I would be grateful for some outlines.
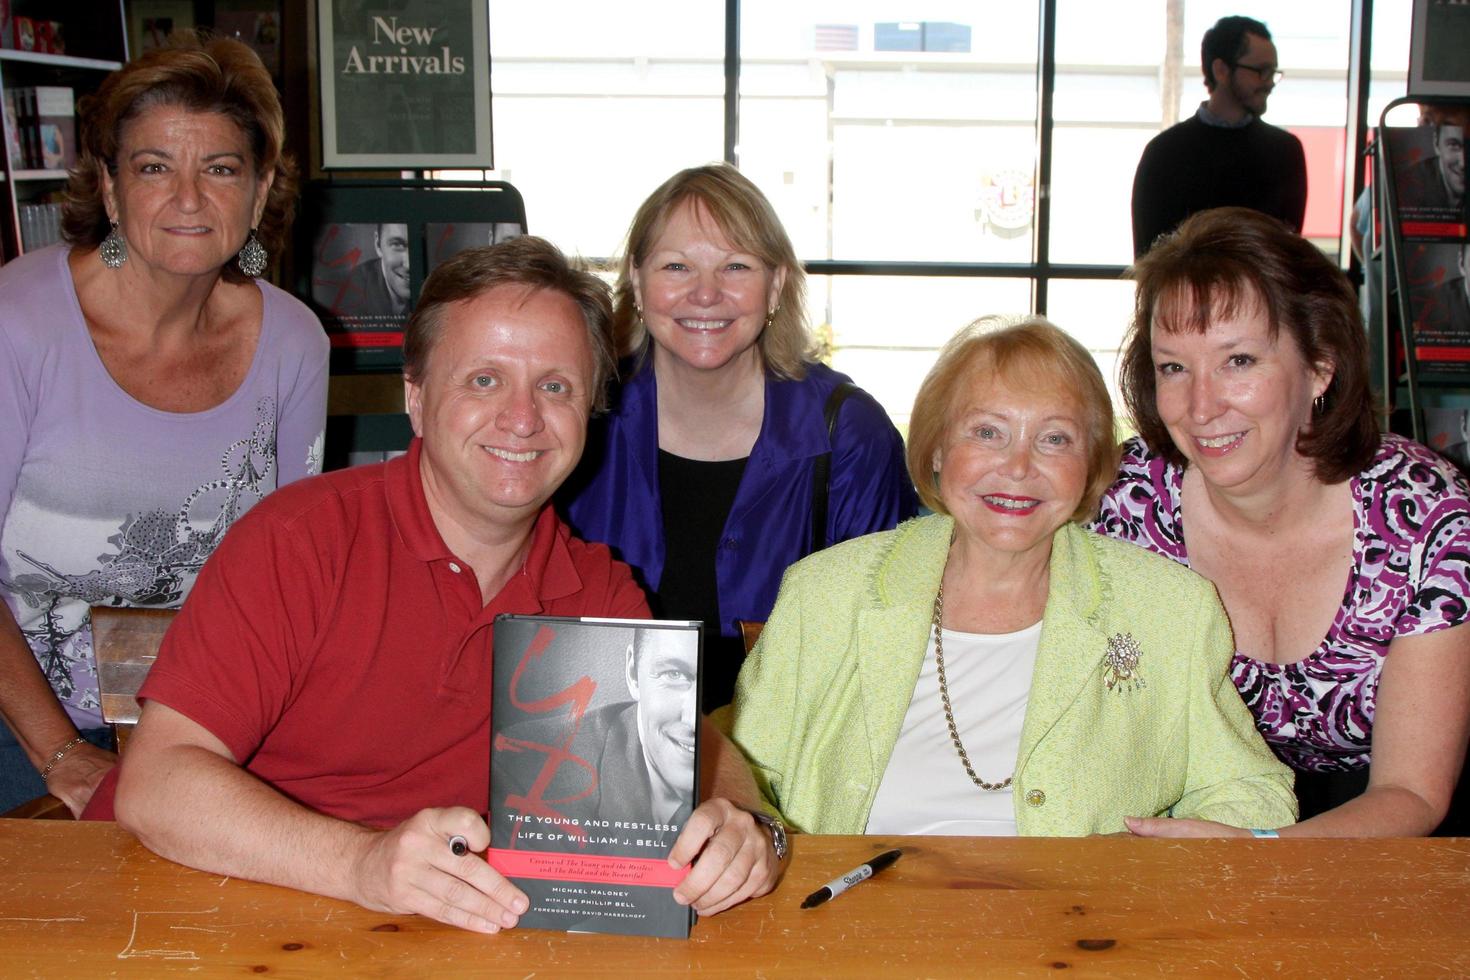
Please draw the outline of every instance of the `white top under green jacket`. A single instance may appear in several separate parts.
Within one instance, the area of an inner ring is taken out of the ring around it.
[[[1266,748],[1227,673],[1233,647],[1225,614],[1209,582],[1172,561],[1067,524],[1053,536],[1049,589],[1013,785],[1016,825],[1020,835],[1059,836],[1123,831],[1123,817],[1168,815],[1213,820],[1237,826],[1275,828],[1295,821],[1291,774]],[[788,569],[773,613],[740,676],[731,713],[723,719],[749,760],[764,794],[793,827],[812,833],[861,834],[912,696],[930,632],[933,606],[954,526],[949,517],[930,516],[835,546]],[[1129,635],[1138,658],[1131,672],[1126,662]]]

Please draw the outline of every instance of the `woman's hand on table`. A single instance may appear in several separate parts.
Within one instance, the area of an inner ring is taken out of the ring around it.
[[[675,888],[674,897],[680,904],[691,905],[702,916],[714,915],[744,901],[769,893],[779,880],[781,871],[769,832],[758,824],[750,812],[721,797],[704,802],[691,814],[669,855],[669,862],[677,868],[693,862],[690,874]]]
[[[116,754],[84,742],[67,752],[45,777],[45,782],[48,792],[62,801],[75,817],[79,818],[103,778],[119,762]]]
[[[515,926],[529,905],[527,896],[488,864],[483,854],[490,843],[490,833],[482,817],[466,807],[424,809],[395,828],[371,836],[357,858],[353,872],[355,900],[364,907],[380,911],[418,914],[464,929],[488,933]],[[456,836],[465,839],[464,853],[457,853],[451,843]]]
[[[1124,824],[1134,836],[1164,838],[1253,837],[1249,830],[1211,821],[1187,819],[1132,817],[1124,817]]]

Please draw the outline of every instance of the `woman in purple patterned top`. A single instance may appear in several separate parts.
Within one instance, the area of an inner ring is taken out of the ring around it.
[[[1196,214],[1135,265],[1136,315],[1120,364],[1121,389],[1141,436],[1128,443],[1118,480],[1105,497],[1093,528],[1188,564],[1216,584],[1236,637],[1232,677],[1269,744],[1297,772],[1303,822],[1281,833],[1322,836],[1419,835],[1431,833],[1448,813],[1470,731],[1470,486],[1448,463],[1417,443],[1378,431],[1368,379],[1365,337],[1351,289],[1340,272],[1319,250],[1272,219],[1233,207]],[[1248,831],[1201,822],[1140,820],[1129,824],[1140,835],[1244,835]]]
[[[79,163],[70,173],[63,223],[67,244],[29,253],[0,268],[0,813],[48,791],[79,815],[116,759],[103,721],[90,621],[90,606],[177,608],[228,526],[265,494],[321,468],[329,350],[319,322],[303,304],[260,278],[286,239],[296,194],[295,167],[284,150],[279,94],[258,56],[239,41],[182,34],[110,75],[81,106]]]

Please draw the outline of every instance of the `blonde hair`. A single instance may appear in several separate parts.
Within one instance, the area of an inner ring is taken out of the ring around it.
[[[933,463],[936,452],[942,447],[961,395],[969,386],[983,379],[1012,381],[1028,389],[1060,391],[1075,399],[1084,416],[1088,470],[1086,489],[1072,520],[1082,520],[1092,515],[1100,499],[1115,478],[1119,452],[1115,434],[1112,404],[1103,377],[1093,357],[1078,341],[1044,318],[1032,316],[1020,320],[992,315],[975,320],[956,334],[944,347],[919,389],[912,412],[906,454],[909,473],[925,506],[941,514],[949,513],[940,497]]]
[[[799,380],[812,356],[812,339],[806,322],[804,274],[791,242],[768,200],[749,179],[729,164],[718,163],[682,170],[660,185],[638,208],[628,233],[615,294],[615,333],[620,356],[633,358],[635,372],[644,360],[652,340],[637,309],[632,282],[639,266],[645,261],[675,211],[685,203],[697,204],[734,247],[758,257],[772,273],[784,269],[785,279],[779,294],[777,308],[756,342],[766,370],[780,379]]]

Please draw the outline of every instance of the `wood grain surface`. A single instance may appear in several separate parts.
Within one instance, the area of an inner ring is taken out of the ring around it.
[[[1470,975],[1470,839],[1171,841],[1120,838],[1052,839],[797,837],[788,877],[775,894],[698,923],[687,941],[513,930],[493,937],[470,934],[415,917],[372,913],[343,902],[190,870],[155,857],[114,824],[0,820],[0,977],[207,976],[423,976],[610,977],[691,974],[722,976],[1043,976],[1422,977]],[[802,912],[798,904],[808,892],[891,846],[903,847],[905,856],[890,870],[819,908]]]

